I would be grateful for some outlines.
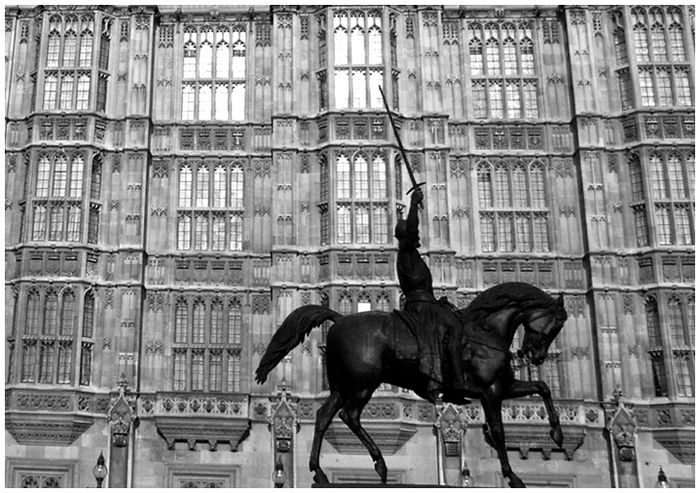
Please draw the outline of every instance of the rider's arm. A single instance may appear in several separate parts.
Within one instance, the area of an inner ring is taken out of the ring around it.
[[[418,227],[419,225],[418,208],[423,199],[422,191],[418,187],[413,193],[411,197],[411,202],[407,218],[407,232],[418,237],[419,232]]]

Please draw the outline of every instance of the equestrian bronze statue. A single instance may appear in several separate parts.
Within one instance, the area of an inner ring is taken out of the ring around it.
[[[380,450],[360,422],[360,415],[373,393],[383,382],[411,390],[421,397],[432,402],[431,378],[420,371],[419,342],[401,317],[394,313],[375,311],[344,316],[324,306],[308,305],[296,309],[286,318],[271,340],[256,371],[256,382],[264,383],[270,371],[316,327],[328,320],[334,322],[326,335],[326,366],[330,395],[317,412],[310,461],[315,483],[328,483],[328,478],[321,468],[319,460],[323,436],[336,413],[367,448],[382,482],[387,481],[387,468]],[[561,329],[567,317],[561,297],[554,299],[536,287],[523,283],[506,283],[491,288],[478,295],[469,306],[455,312],[463,327],[461,342],[464,346],[463,366],[466,380],[466,396],[480,400],[486,419],[484,433],[488,443],[497,451],[503,473],[512,487],[524,487],[523,483],[511,469],[507,456],[501,410],[503,400],[537,394],[543,398],[551,427],[550,435],[560,448],[564,439],[548,385],[542,381],[523,381],[515,379],[511,366],[510,346],[517,328],[523,325],[524,335],[520,353],[536,365],[543,363],[550,345]]]
[[[419,254],[418,211],[423,199],[421,184],[416,182],[384,96],[381,92],[412,187],[411,203],[406,220],[399,220],[394,234],[399,242],[396,267],[399,283],[405,297],[404,310],[389,313],[376,311],[343,316],[327,307],[316,305],[303,306],[290,313],[272,338],[256,371],[256,381],[262,385],[272,369],[316,327],[328,320],[334,322],[326,336],[326,366],[330,395],[317,412],[310,461],[315,483],[329,483],[319,461],[323,436],[336,413],[367,448],[382,482],[387,483],[387,468],[380,450],[360,422],[361,412],[379,385],[386,383],[414,391],[419,396],[435,404],[441,392],[443,401],[464,404],[467,397],[480,399],[486,419],[484,430],[485,440],[497,451],[503,474],[514,488],[525,486],[512,470],[508,461],[501,412],[503,400],[537,393],[543,398],[551,427],[550,436],[561,448],[563,436],[548,386],[542,381],[519,381],[512,371],[510,347],[516,330],[522,325],[524,329],[523,344],[518,353],[536,365],[543,363],[550,345],[561,329],[567,317],[561,296],[556,300],[534,286],[522,283],[507,283],[493,287],[478,295],[468,307],[458,310],[445,299],[435,300],[430,270]]]

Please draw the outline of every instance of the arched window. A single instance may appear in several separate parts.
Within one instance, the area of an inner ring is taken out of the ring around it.
[[[367,205],[355,205],[355,239],[357,243],[365,244],[370,242],[369,219],[369,210]]]
[[[664,62],[667,58],[667,52],[664,28],[659,24],[654,24],[651,28],[651,42],[652,60],[655,62]]]
[[[499,44],[496,39],[490,38],[486,43],[486,73],[492,75],[500,73],[499,50]]]
[[[634,155],[630,157],[629,165],[630,179],[630,185],[632,196],[632,202],[644,201],[644,193],[642,171],[640,161],[638,156]]]
[[[52,31],[49,35],[48,41],[47,54],[47,68],[58,68],[60,45],[61,40],[60,35],[57,31]]]
[[[350,176],[350,163],[346,155],[338,155],[336,162],[337,184],[336,190],[338,199],[350,199],[351,197],[350,185],[351,181]]]
[[[389,297],[387,293],[381,292],[377,297],[376,308],[374,309],[381,311],[388,311],[391,309],[391,305]]]
[[[687,344],[684,327],[681,301],[675,297],[671,297],[667,303],[667,314],[666,314],[668,322],[670,341],[673,346],[682,346]]]
[[[36,194],[37,197],[48,197],[49,193],[50,171],[50,162],[48,156],[44,155],[39,159],[37,171]]]
[[[206,309],[204,300],[198,299],[194,301],[193,316],[192,343],[197,344],[204,343],[206,320]]]
[[[364,19],[360,17],[353,17],[353,24],[355,24],[351,31],[351,57],[352,55],[351,64],[365,64],[366,62],[365,44],[364,43],[365,39],[364,30],[361,26],[354,23],[358,22],[364,24]]]
[[[187,338],[188,326],[187,303],[184,299],[179,299],[176,304],[175,313],[175,343],[187,343]]]
[[[614,45],[616,61],[617,65],[623,65],[628,63],[628,59],[626,42],[626,38],[624,30],[619,26],[614,33]]]
[[[510,196],[510,192],[508,180],[508,172],[505,166],[501,165],[495,166],[494,175],[494,185],[495,207],[509,207],[511,202]]]
[[[63,56],[62,63],[63,67],[74,67],[76,63],[77,43],[77,38],[76,33],[72,31],[68,31],[65,35],[64,39]]]
[[[530,167],[530,181],[529,185],[532,207],[538,208],[542,208],[546,207],[545,186],[545,175],[544,166],[538,162],[532,164]]]
[[[355,157],[354,164],[354,183],[355,187],[354,194],[355,198],[361,199],[365,199],[369,198],[369,181],[368,164],[364,155],[359,155]]]
[[[215,84],[214,106],[215,118],[217,120],[227,120],[229,115],[228,106],[228,91],[227,84]]]
[[[228,79],[229,77],[229,45],[225,41],[221,41],[217,44],[216,51],[216,77]]]
[[[41,241],[46,239],[47,225],[47,210],[46,206],[42,205],[35,205],[33,209],[33,218],[32,241]]]
[[[656,199],[666,198],[668,195],[666,187],[662,158],[656,153],[650,155],[649,161],[650,167],[649,171],[651,179],[652,197]]]
[[[221,208],[226,206],[226,171],[224,166],[220,165],[215,168],[214,174],[213,189],[213,207]]]
[[[90,82],[90,76],[87,74],[83,74],[78,77],[76,96],[76,109],[81,110],[85,110],[89,108]]]
[[[520,41],[519,45],[520,49],[520,57],[521,71],[523,75],[535,75],[534,56],[534,52],[532,40],[525,38]]]
[[[75,335],[75,295],[70,291],[65,291],[62,296],[61,319],[60,335],[65,336],[71,336]]]
[[[513,169],[512,175],[513,191],[513,207],[527,207],[528,203],[527,198],[527,186],[525,169],[523,165],[516,165]]]
[[[635,48],[636,60],[639,62],[649,62],[649,49],[647,35],[647,30],[645,26],[641,24],[634,25],[633,34]]]
[[[353,305],[352,296],[348,293],[341,293],[339,297],[338,312],[342,315],[349,315],[353,313]]]
[[[231,207],[235,209],[243,209],[244,205],[243,201],[244,181],[243,169],[239,166],[235,165],[231,169],[230,185],[231,187]]]
[[[184,55],[183,74],[183,78],[188,79],[196,77],[196,47],[193,41],[189,41],[184,44]]]
[[[477,174],[478,194],[479,206],[488,208],[493,207],[493,200],[491,184],[491,169],[489,165],[485,163],[480,163],[477,168]]]
[[[73,97],[74,75],[67,74],[62,76],[61,81],[60,95],[60,99],[59,103],[61,109],[72,109],[73,105]]]
[[[35,290],[30,290],[27,297],[26,314],[26,334],[38,335],[40,331],[40,298],[39,293]]]
[[[66,195],[67,179],[67,160],[65,156],[61,154],[56,158],[53,177],[53,191],[52,196],[57,197],[63,197]]]
[[[192,207],[192,170],[189,165],[185,165],[180,168],[179,187],[179,207]]]
[[[670,48],[671,61],[685,61],[686,57],[685,52],[683,34],[683,28],[678,24],[674,23],[669,27],[668,32]]]
[[[386,164],[384,158],[380,155],[375,155],[372,162],[372,197],[375,199],[387,199],[387,190],[386,186],[387,182],[386,173]]]
[[[228,344],[241,344],[242,320],[242,310],[240,300],[235,299],[230,302],[228,312]]]
[[[673,153],[668,156],[668,165],[669,181],[671,196],[672,199],[677,199],[686,198],[685,183],[680,157],[677,153]]]
[[[646,305],[645,309],[646,315],[647,331],[650,348],[662,346],[661,330],[657,303],[655,299],[649,296],[646,300]]]
[[[687,317],[688,333],[690,336],[690,344],[694,346],[695,342],[694,334],[695,332],[695,304],[694,295],[688,299],[687,306]]]
[[[194,84],[183,84],[182,101],[182,120],[194,120],[195,110],[195,91]]]
[[[57,99],[57,77],[54,75],[47,75],[45,79],[44,90],[44,109],[49,110],[56,109]]]
[[[334,17],[334,57],[335,65],[344,65],[348,63],[348,32],[345,25],[347,19],[344,13],[336,13]]]
[[[388,243],[388,214],[386,205],[374,205],[373,212],[372,228],[373,242],[376,243]]]
[[[348,244],[352,242],[352,234],[351,227],[352,221],[350,207],[345,205],[337,207],[337,211],[338,243],[343,244]]]
[[[102,165],[102,156],[95,156],[92,162],[90,191],[92,200],[99,200],[101,193]]]
[[[200,165],[197,170],[196,189],[195,207],[207,207],[209,204],[209,168],[205,165]]]
[[[491,118],[503,118],[504,114],[503,86],[503,82],[499,81],[492,81],[489,85],[488,91],[489,99],[489,105],[491,113]]]
[[[178,250],[189,250],[191,247],[191,230],[192,226],[191,221],[191,216],[187,214],[180,214],[178,217]]]
[[[212,77],[213,52],[213,48],[210,42],[208,40],[203,42],[200,46],[199,53],[199,78],[208,78]],[[211,35],[211,33],[202,33],[205,35]]]
[[[517,74],[518,70],[517,65],[517,60],[515,43],[512,38],[506,38],[503,42],[503,53],[504,73],[506,76],[513,75]]]
[[[382,34],[380,28],[376,26],[374,26],[369,29],[368,33],[369,55],[369,64],[373,65],[377,65],[382,63]]]
[[[212,84],[204,84],[200,83],[199,88],[199,110],[198,112],[200,120],[208,120],[212,119]]]
[[[44,314],[44,318],[43,335],[56,335],[58,326],[58,297],[54,290],[49,290],[46,295]]]
[[[232,78],[237,79],[245,79],[246,67],[246,56],[245,33],[239,32],[240,39],[233,44],[231,70],[232,68]]]
[[[71,176],[70,189],[69,193],[70,197],[77,198],[82,196],[83,190],[83,181],[84,161],[81,155],[75,155],[71,163]]]
[[[482,42],[478,39],[472,38],[469,45],[469,49],[470,71],[473,76],[479,76],[483,74],[483,46]]]
[[[93,292],[89,291],[85,296],[84,300],[83,315],[82,337],[87,338],[92,338],[94,329],[95,300]]]
[[[212,301],[211,308],[211,322],[209,340],[210,344],[219,344],[223,343],[223,305],[222,300],[216,299]]]
[[[87,68],[91,67],[92,61],[93,39],[92,31],[86,30],[81,33],[81,38],[79,60],[79,66],[82,68]]]

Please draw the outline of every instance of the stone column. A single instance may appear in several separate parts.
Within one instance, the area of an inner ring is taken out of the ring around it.
[[[123,376],[119,383],[119,394],[109,412],[110,430],[110,458],[108,478],[108,486],[111,488],[124,488],[128,487],[128,469],[129,447],[129,438],[131,431],[131,426],[136,418],[134,399],[127,399],[127,385]]]
[[[273,403],[269,423],[269,427],[273,435],[273,458],[272,463],[277,465],[279,462],[283,468],[285,476],[285,481],[283,487],[295,487],[295,442],[294,437],[295,433],[299,431],[300,425],[297,420],[295,408],[296,406],[287,401],[287,394],[284,392],[280,392],[277,402]]]
[[[439,458],[438,463],[442,469],[439,471],[442,485],[456,486],[461,484],[461,474],[462,470],[465,466],[464,461],[463,446],[465,426],[461,415],[460,410],[457,406],[448,403],[444,405],[439,410],[438,418],[435,424],[438,432],[438,437],[439,445],[438,450]]]
[[[639,478],[636,451],[636,442],[638,426],[633,416],[619,399],[622,394],[619,390],[614,399],[614,407],[610,406],[606,411],[610,417],[606,427],[611,445],[613,468],[613,483],[615,487],[624,488],[639,488]]]

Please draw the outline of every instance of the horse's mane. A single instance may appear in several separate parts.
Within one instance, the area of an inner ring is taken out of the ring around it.
[[[519,304],[523,309],[544,308],[550,308],[556,301],[549,295],[540,289],[530,284],[519,282],[509,282],[492,287],[481,293],[466,307],[458,310],[459,318],[483,318],[512,304]]]

